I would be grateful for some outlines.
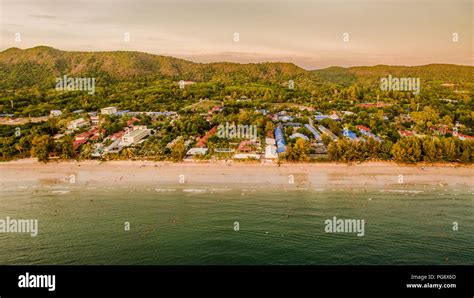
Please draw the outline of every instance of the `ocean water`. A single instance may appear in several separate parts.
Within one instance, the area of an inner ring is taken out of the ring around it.
[[[361,264],[474,264],[474,190],[467,188],[458,189],[439,186],[398,185],[367,189],[281,188],[261,188],[242,185],[225,185],[136,186],[22,185],[16,185],[4,187],[0,193],[0,218],[39,219],[39,235],[33,238],[28,234],[0,233],[0,264],[125,264],[207,265],[300,264],[332,265]],[[365,236],[359,237],[354,233],[325,233],[325,220],[335,217],[343,219],[365,219]],[[458,230],[453,231],[453,222],[457,222]],[[130,223],[130,230],[126,230],[126,222]]]

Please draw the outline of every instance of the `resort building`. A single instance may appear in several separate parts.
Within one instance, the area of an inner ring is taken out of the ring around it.
[[[94,125],[98,125],[99,123],[99,116],[92,116],[91,115],[90,120],[93,126]]]
[[[151,134],[151,130],[147,129],[136,129],[129,132],[122,136],[122,143],[124,146],[128,146],[136,144],[142,140],[143,139],[147,137]]]
[[[286,145],[283,133],[281,126],[279,126],[275,128],[275,133],[277,148],[277,154],[282,153],[286,151]]]
[[[87,142],[87,140],[83,139],[79,140],[77,140],[73,141],[73,143],[72,148],[73,146],[73,151],[75,151],[83,144]]]
[[[117,108],[115,107],[105,107],[107,108],[102,108],[101,110],[101,114],[106,115],[115,115],[117,112]]]
[[[67,128],[70,130],[76,130],[82,127],[90,125],[89,121],[84,120],[83,118],[79,118],[71,121],[67,124]]]
[[[265,159],[276,159],[278,158],[277,147],[274,145],[267,145],[265,148]]]
[[[317,131],[313,126],[309,124],[305,124],[305,128],[309,130],[313,135],[315,139],[319,142],[323,140],[322,139],[320,135]]]

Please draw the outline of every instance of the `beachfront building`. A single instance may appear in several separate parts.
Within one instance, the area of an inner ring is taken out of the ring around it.
[[[238,146],[238,150],[241,152],[250,152],[254,150],[255,144],[255,143],[249,140],[245,140],[241,142],[240,142]]]
[[[209,148],[192,148],[187,151],[186,156],[205,155],[207,153],[208,149]]]
[[[101,110],[101,114],[106,115],[115,115],[117,112],[117,108],[115,107],[105,107],[107,108],[102,108]]]
[[[276,145],[276,140],[274,138],[266,137],[265,140],[265,144],[268,145]]]
[[[277,147],[277,152],[278,154],[282,153],[286,151],[286,145],[283,133],[281,126],[277,126],[275,129],[275,135]]]
[[[76,130],[83,127],[90,125],[89,121],[84,120],[86,119],[80,118],[78,119],[77,119],[70,121],[67,125],[68,130]]]
[[[265,147],[265,159],[277,159],[278,157],[277,149],[276,145],[270,144]]]
[[[151,134],[151,130],[147,129],[143,129],[139,128],[141,129],[136,129],[126,133],[122,138],[122,143],[124,146],[128,146],[133,145],[138,143],[142,140],[147,137]]]
[[[74,140],[72,146],[73,151],[76,151],[81,145],[86,143],[87,141],[86,139],[82,139],[80,140]]]

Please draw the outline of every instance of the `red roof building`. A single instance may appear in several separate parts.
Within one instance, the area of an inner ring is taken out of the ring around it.
[[[247,140],[245,141],[243,141],[239,144],[238,149],[239,151],[244,152],[248,152],[252,151],[252,142]]]
[[[367,132],[371,132],[371,129],[363,125],[357,125],[356,128],[360,130],[366,131]]]
[[[399,130],[399,134],[402,136],[408,137],[409,136],[413,136],[414,134],[413,132],[404,130]]]
[[[206,144],[208,139],[214,135],[217,131],[217,126],[214,126],[212,129],[207,132],[205,136],[200,139],[196,147],[201,148],[205,147]]]
[[[140,119],[136,118],[137,117],[133,117],[127,121],[127,126],[130,126],[136,122],[140,122]]]
[[[75,140],[73,143],[73,150],[75,151],[83,144],[87,142],[87,140],[85,139],[81,139],[79,140]]]
[[[378,102],[376,103],[365,103],[357,104],[358,107],[371,108],[375,107],[378,108],[389,106],[391,106],[392,105],[388,103]]]

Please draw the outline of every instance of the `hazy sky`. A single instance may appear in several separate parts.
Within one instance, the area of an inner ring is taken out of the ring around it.
[[[133,50],[178,57],[200,62],[221,61],[246,62],[277,61],[291,62],[308,69],[337,66],[372,65],[378,64],[401,65],[418,65],[432,63],[448,63],[474,65],[473,52],[474,0],[326,0],[286,1],[252,0],[54,0],[0,0],[0,50],[12,47],[27,48],[39,45],[45,45],[65,50],[96,51]],[[458,42],[452,42],[455,31],[458,35]],[[21,34],[21,41],[15,41],[16,33]],[[124,41],[126,32],[130,37],[130,41]],[[239,41],[235,41],[235,33],[239,33]],[[349,40],[344,42],[345,32]]]

